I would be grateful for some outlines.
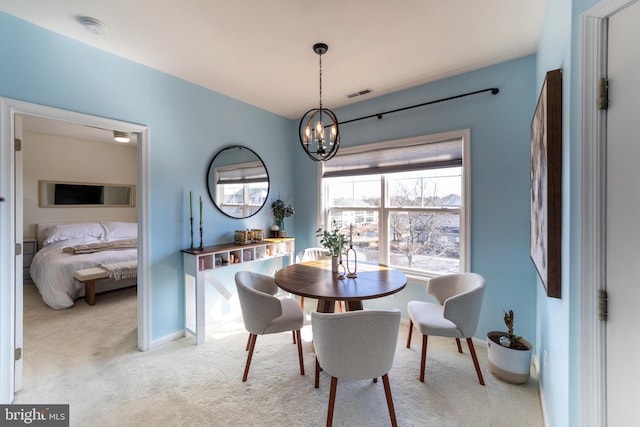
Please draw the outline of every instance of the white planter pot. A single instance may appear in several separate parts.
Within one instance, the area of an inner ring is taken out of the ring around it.
[[[522,338],[521,342],[527,346],[529,350],[518,350],[505,347],[492,341],[490,337],[494,335],[500,336],[505,334],[504,332],[492,331],[487,334],[487,352],[490,372],[497,377],[507,382],[514,384],[520,384],[524,383],[529,379],[530,373],[532,350],[532,345],[526,340]]]

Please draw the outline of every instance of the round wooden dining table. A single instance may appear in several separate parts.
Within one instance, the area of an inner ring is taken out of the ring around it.
[[[301,296],[318,300],[317,312],[334,312],[336,301],[345,301],[348,310],[361,310],[363,306],[363,300],[377,298],[391,295],[401,290],[406,286],[407,278],[404,273],[396,269],[375,263],[359,262],[357,266],[357,277],[338,279],[336,273],[331,271],[331,261],[329,257],[325,259],[303,262],[288,266],[278,271],[275,276],[275,282],[282,290]]]

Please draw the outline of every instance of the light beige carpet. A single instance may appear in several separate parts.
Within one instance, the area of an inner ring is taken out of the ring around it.
[[[97,305],[90,307],[82,299],[68,310],[51,310],[42,303],[34,286],[25,286],[24,387],[17,395],[14,403],[69,403],[72,426],[325,426],[330,379],[323,373],[319,390],[313,387],[314,359],[312,343],[304,342],[306,376],[299,375],[296,348],[289,333],[258,337],[248,382],[242,383],[241,378],[246,356],[245,347],[247,336],[240,319],[207,331],[207,342],[197,347],[192,338],[184,338],[159,349],[144,353],[136,350],[136,304],[135,289],[123,290],[97,296]],[[487,386],[479,386],[468,351],[459,355],[453,340],[430,338],[425,383],[419,383],[420,338],[415,334],[411,350],[405,347],[407,324],[402,323],[393,367],[389,375],[399,426],[543,426],[536,379],[532,378],[526,385],[509,385],[493,377],[487,369],[486,348],[476,347]],[[339,381],[334,418],[334,426],[385,426],[390,425],[382,383]]]

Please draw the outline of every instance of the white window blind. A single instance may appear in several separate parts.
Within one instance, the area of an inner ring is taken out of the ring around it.
[[[354,175],[384,174],[397,172],[429,169],[456,166],[462,166],[463,147],[462,138],[449,139],[449,140],[430,142],[413,139],[401,141],[391,146],[378,146],[355,152],[339,153],[330,161],[323,164],[323,178],[336,177]]]
[[[216,184],[244,184],[264,182],[268,182],[268,177],[264,165],[260,162],[252,162],[250,163],[237,164],[233,165],[217,167],[215,171],[217,178]]]

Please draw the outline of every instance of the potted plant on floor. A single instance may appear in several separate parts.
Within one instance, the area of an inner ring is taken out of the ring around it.
[[[340,232],[341,231],[334,220],[332,232],[326,229],[320,228],[316,231],[316,236],[320,238],[320,244],[325,248],[329,250],[332,258],[332,271],[337,271],[340,254],[344,248],[346,249],[347,242],[346,235]]]
[[[525,339],[514,334],[514,314],[512,309],[508,312],[504,311],[504,321],[507,328],[507,332],[501,331],[492,331],[487,334],[487,350],[490,372],[497,377],[507,382],[514,384],[521,384],[526,382],[530,376],[530,372],[532,349],[532,345]]]

